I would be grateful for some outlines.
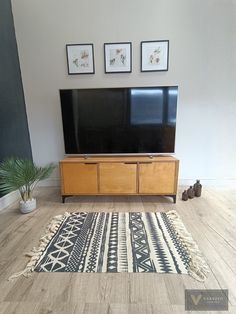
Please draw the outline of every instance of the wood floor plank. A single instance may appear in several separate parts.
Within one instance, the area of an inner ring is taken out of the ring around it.
[[[1,307],[0,312],[2,314],[29,314],[36,313],[38,304],[31,302],[3,302],[5,303],[1,303]]]
[[[168,304],[169,302],[168,289],[165,283],[163,274],[157,274],[159,273],[151,274],[153,273],[147,274],[134,274],[130,274],[130,303],[142,303],[149,304],[149,303]]]

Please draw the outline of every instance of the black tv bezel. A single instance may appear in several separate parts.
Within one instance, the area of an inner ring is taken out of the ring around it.
[[[144,156],[145,158],[145,156],[150,158],[160,156],[172,156],[176,154],[175,152],[176,144],[176,129],[177,123],[175,123],[175,132],[174,151],[172,152],[164,152],[166,153],[161,152],[149,153],[151,152],[143,153],[66,153],[65,146],[65,140],[63,123],[62,112],[62,108],[60,93],[62,91],[80,90],[109,89],[120,89],[125,88],[123,89],[136,88],[167,88],[176,87],[178,91],[179,92],[179,86],[177,85],[160,85],[158,86],[154,85],[150,86],[151,85],[147,86],[130,86],[126,87],[122,86],[118,86],[112,87],[114,86],[106,87],[100,87],[78,88],[65,88],[59,89],[59,98],[61,114],[61,118],[63,134],[64,152],[64,156],[67,157],[85,157],[83,158],[87,159],[90,157],[113,157],[122,157],[122,156],[126,157],[130,156],[131,157],[140,156],[138,157]],[[177,122],[178,111],[178,107],[176,104],[176,120]],[[178,92],[177,97],[177,104],[178,102],[178,98],[179,94]]]

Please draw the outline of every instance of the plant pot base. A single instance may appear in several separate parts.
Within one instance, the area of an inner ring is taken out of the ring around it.
[[[36,199],[32,198],[34,199],[28,200],[26,202],[22,201],[20,201],[19,208],[21,212],[21,213],[26,214],[31,212],[36,209]]]

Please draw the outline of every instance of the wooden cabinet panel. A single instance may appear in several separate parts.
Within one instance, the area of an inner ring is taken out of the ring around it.
[[[137,193],[137,164],[133,163],[132,164],[128,163],[100,163],[99,167],[100,187],[100,193],[105,194],[133,194]]]
[[[176,162],[153,162],[149,163],[139,163],[139,193],[142,194],[176,194]]]
[[[98,193],[98,187],[97,164],[89,163],[62,163],[61,166],[62,188],[62,194],[72,195],[81,194],[94,194]]]

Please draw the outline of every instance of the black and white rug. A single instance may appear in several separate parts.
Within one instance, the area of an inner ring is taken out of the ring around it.
[[[34,249],[31,255],[31,260],[24,273],[31,271],[44,272],[109,272],[113,273],[122,272],[134,272],[141,273],[145,272],[189,274],[199,280],[204,280],[207,270],[207,266],[202,257],[196,244],[185,228],[176,211],[172,211],[167,213],[161,212],[96,212],[90,213],[86,212],[70,213],[54,217],[47,229],[46,233],[40,240],[40,245],[38,249]]]

